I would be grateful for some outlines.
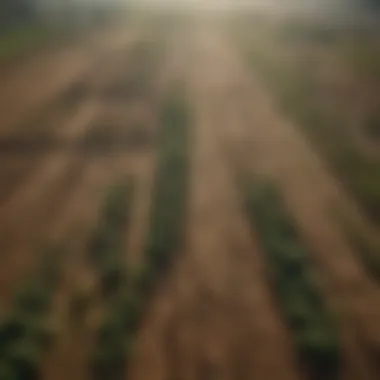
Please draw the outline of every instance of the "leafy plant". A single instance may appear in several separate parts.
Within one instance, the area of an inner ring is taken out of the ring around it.
[[[301,244],[293,222],[287,215],[279,193],[272,183],[252,184],[246,187],[245,202],[247,213],[251,224],[257,229],[261,243],[267,253],[268,273],[279,301],[280,307],[287,322],[293,333],[300,361],[316,379],[337,379],[340,365],[340,345],[333,324],[333,320],[322,300],[318,287],[314,282],[306,251]]]
[[[172,254],[179,246],[182,237],[185,212],[188,166],[188,138],[189,116],[183,98],[177,93],[164,108],[160,118],[159,144],[160,148],[157,160],[157,171],[154,188],[154,194],[147,249],[148,260],[151,264],[150,272],[162,273],[169,266]]]
[[[131,189],[127,186],[110,190],[100,213],[100,222],[93,236],[90,246],[90,253],[98,270],[107,301],[107,312],[97,335],[97,341],[90,365],[94,379],[99,380],[123,378],[136,331],[140,322],[143,310],[144,300],[148,297],[156,278],[169,268],[172,257],[181,241],[184,222],[188,168],[188,118],[187,109],[182,98],[171,97],[163,109],[160,121],[158,155],[154,191],[145,262],[139,270],[134,273],[128,273],[124,268],[124,264],[120,259],[122,251],[122,235],[129,211]]]
[[[13,308],[10,314],[3,317],[0,323],[0,379],[13,380],[34,380],[39,378],[39,363],[43,350],[51,343],[53,336],[53,332],[48,322],[48,317],[50,310],[51,302],[59,277],[63,250],[59,249],[44,250],[41,256],[40,262],[34,275],[15,295]]]

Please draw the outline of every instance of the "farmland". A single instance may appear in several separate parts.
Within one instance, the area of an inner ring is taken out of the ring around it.
[[[372,30],[350,39],[347,25],[335,31],[288,17],[180,12],[141,12],[135,17],[116,21],[54,48],[39,51],[0,69],[0,249],[0,380],[112,380],[211,379],[226,380],[374,380],[380,378],[380,299],[379,180],[377,140],[378,108],[377,68],[373,64],[377,34]],[[361,60],[350,61],[350,54],[359,47]],[[302,70],[307,64],[316,70]]]

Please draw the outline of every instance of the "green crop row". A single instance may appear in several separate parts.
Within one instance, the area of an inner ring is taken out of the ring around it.
[[[266,253],[268,273],[278,299],[280,308],[293,335],[301,366],[305,367],[312,378],[321,379],[337,379],[340,365],[340,347],[337,335],[334,329],[332,319],[323,301],[318,288],[314,280],[307,252],[300,242],[293,222],[286,214],[280,195],[272,183],[250,185],[245,195],[245,204],[250,222],[258,232],[260,242]]]
[[[93,378],[97,379],[116,378],[122,378],[125,362],[127,356],[126,333],[121,324],[129,313],[128,305],[129,299],[125,295],[129,288],[129,277],[124,256],[125,232],[127,231],[132,202],[132,182],[128,179],[122,183],[111,187],[107,194],[100,212],[98,224],[94,231],[90,240],[88,250],[91,261],[96,269],[105,305],[106,311],[97,336],[94,349],[91,356],[90,368]]]
[[[151,220],[146,251],[146,259],[140,271],[135,275],[125,273],[125,264],[113,259],[120,257],[122,251],[120,241],[122,240],[121,229],[124,228],[129,209],[126,201],[130,196],[130,191],[122,190],[113,194],[106,203],[100,219],[102,221],[92,241],[91,256],[100,268],[101,279],[108,278],[105,282],[107,293],[112,295],[107,301],[107,309],[97,337],[96,346],[91,359],[91,367],[93,378],[99,380],[112,378],[117,380],[125,377],[125,373],[144,306],[158,273],[167,267],[173,253],[180,244],[184,222],[188,158],[187,153],[187,138],[188,116],[183,100],[174,98],[164,107],[160,122],[158,154],[158,163],[155,181]],[[111,265],[112,271],[108,270],[108,261],[117,265]]]
[[[178,250],[183,237],[184,222],[186,210],[186,204],[188,181],[189,156],[188,152],[189,142],[189,118],[188,109],[184,100],[180,94],[175,93],[165,106],[160,116],[160,129],[158,133],[158,140],[159,148],[157,160],[157,164],[149,232],[146,250],[148,264],[147,277],[151,277],[162,272],[169,267],[173,253]]]
[[[61,264],[63,250],[59,248],[44,251],[37,269],[34,274],[15,295],[10,313],[2,318],[0,322],[0,380],[34,380],[39,378],[39,366],[44,350],[53,338],[53,332],[49,320],[52,299],[59,281]]]
[[[98,273],[102,276],[109,277],[106,275],[113,265],[120,269],[120,262],[124,263],[121,267],[125,267],[125,263],[122,256],[124,253],[123,245],[125,232],[128,224],[131,205],[132,182],[128,179],[120,184],[112,186],[109,190],[106,196],[102,207],[100,211],[99,221],[91,236],[88,248],[90,259],[97,269]]]

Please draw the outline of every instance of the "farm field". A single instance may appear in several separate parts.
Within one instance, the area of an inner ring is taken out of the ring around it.
[[[100,30],[52,51],[41,52],[0,72],[0,256],[0,380],[120,380],[251,380],[375,380],[380,378],[380,244],[377,208],[378,158],[376,148],[378,87],[371,85],[377,74],[368,61],[351,63],[349,53],[358,43],[289,17],[181,12],[156,12]],[[359,91],[369,97],[367,109],[355,99],[343,99],[346,93],[360,97]],[[368,38],[368,46],[361,45],[363,56],[376,51]],[[300,70],[307,65],[319,68],[312,71]],[[344,101],[352,106],[345,112]]]

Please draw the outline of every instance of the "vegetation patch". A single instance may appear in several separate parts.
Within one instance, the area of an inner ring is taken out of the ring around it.
[[[253,227],[257,230],[260,241],[267,255],[267,269],[282,312],[292,332],[300,363],[308,372],[313,379],[338,379],[341,360],[339,341],[333,325],[333,321],[323,301],[317,285],[314,281],[311,267],[308,258],[308,253],[300,242],[293,222],[287,215],[279,193],[272,183],[254,183],[245,186],[245,205],[249,219]]]
[[[125,373],[132,350],[136,334],[147,298],[158,275],[168,268],[173,254],[179,247],[182,238],[185,214],[186,194],[188,170],[188,112],[183,99],[175,96],[165,104],[161,117],[159,133],[158,158],[151,218],[145,262],[137,272],[126,271],[125,264],[121,259],[123,253],[122,244],[122,236],[129,210],[131,190],[129,186],[116,189],[110,193],[101,212],[100,222],[92,238],[89,251],[91,258],[98,269],[107,307],[97,337],[95,348],[91,356],[90,366],[93,379],[100,380],[125,378]]]
[[[158,132],[158,144],[159,148],[157,160],[157,166],[154,187],[154,193],[146,253],[148,262],[151,267],[146,269],[150,276],[160,273],[169,267],[173,252],[178,249],[183,237],[184,220],[185,220],[188,179],[189,115],[189,111],[181,93],[175,93],[164,107],[160,117],[160,128]]]
[[[53,338],[53,332],[49,324],[49,317],[52,299],[60,278],[60,271],[64,251],[60,247],[43,252],[38,268],[34,274],[15,295],[12,310],[8,315],[2,317],[0,321],[0,378],[16,380],[33,380],[39,378],[39,366],[43,352]]]
[[[252,66],[259,70],[277,95],[279,102],[284,110],[290,117],[295,119],[304,132],[327,159],[331,167],[335,171],[351,194],[357,199],[373,222],[379,223],[380,219],[380,162],[369,155],[363,154],[348,131],[348,119],[340,109],[334,108],[326,103],[326,97],[317,78],[313,76],[313,72],[304,68],[301,61],[295,59],[286,61],[276,56],[275,49],[266,49],[250,45],[248,57]],[[375,139],[378,134],[378,116],[373,114],[363,128]],[[294,54],[290,49],[288,54]]]
[[[120,184],[112,186],[108,191],[100,211],[99,221],[93,233],[88,246],[89,257],[97,271],[100,287],[105,303],[106,311],[97,336],[94,350],[91,357],[90,368],[93,378],[101,380],[110,378],[118,379],[123,377],[128,350],[125,342],[128,337],[128,332],[123,326],[122,321],[125,317],[124,312],[129,313],[128,308],[123,309],[124,303],[124,294],[129,290],[129,279],[124,254],[124,237],[127,230],[132,203],[132,182],[129,178]]]

